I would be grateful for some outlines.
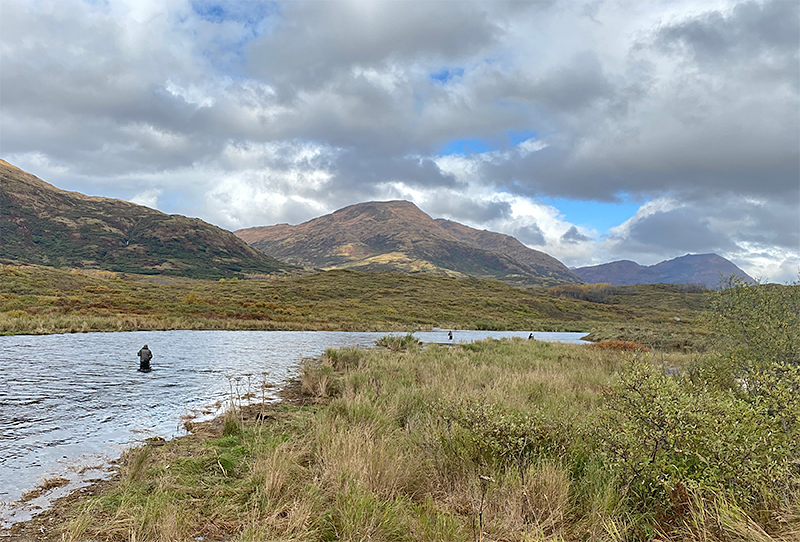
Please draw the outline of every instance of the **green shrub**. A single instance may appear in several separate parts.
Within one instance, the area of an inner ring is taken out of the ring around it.
[[[631,502],[644,509],[674,510],[687,504],[675,499],[675,492],[686,488],[711,494],[718,492],[732,496],[739,505],[754,514],[764,502],[774,504],[787,498],[791,492],[796,467],[792,460],[797,450],[797,438],[782,428],[782,417],[776,416],[773,408],[765,401],[751,401],[734,390],[716,388],[692,378],[668,375],[648,361],[637,356],[620,373],[617,381],[605,394],[606,401],[601,417],[600,435],[612,462],[619,469],[625,490],[631,492]]]
[[[724,287],[714,296],[709,318],[711,327],[717,334],[718,347],[741,374],[746,379],[750,371],[776,364],[800,364],[800,284],[783,285],[750,285],[738,278],[732,276],[724,283]]]
[[[800,284],[782,285],[747,284],[732,276],[725,283],[726,287],[717,292],[713,300],[709,319],[718,341],[718,354],[701,359],[692,375],[697,384],[731,390],[746,401],[768,413],[770,423],[777,426],[787,440],[792,442],[795,456],[800,452]]]
[[[468,448],[467,452],[474,463],[499,469],[516,468],[524,476],[525,469],[536,459],[559,458],[564,456],[569,446],[568,437],[571,431],[567,420],[553,418],[541,410],[531,409],[525,412],[504,411],[499,405],[482,402],[466,401],[459,404],[443,405],[438,409],[450,428],[454,424],[465,431],[463,443]],[[449,439],[446,445],[453,446]]]

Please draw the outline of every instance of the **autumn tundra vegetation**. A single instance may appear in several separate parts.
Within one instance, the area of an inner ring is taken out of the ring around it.
[[[693,540],[698,541],[797,541],[800,537],[800,286],[750,285],[734,280],[709,296],[701,318],[708,331],[704,352],[619,341],[602,346],[554,344],[518,339],[452,345],[422,345],[410,335],[383,338],[375,349],[340,348],[303,364],[298,381],[284,389],[286,399],[278,405],[244,405],[233,395],[227,415],[213,423],[191,427],[192,434],[165,443],[158,441],[126,452],[117,478],[86,498],[74,498],[57,508],[62,525],[52,535],[59,540],[172,540],[577,541]]]
[[[29,265],[5,265],[0,268],[0,334],[30,334],[111,331],[195,329],[410,331],[435,327],[496,330],[581,331],[598,333],[598,339],[619,338],[647,341],[678,340],[697,347],[707,334],[700,315],[709,303],[711,291],[686,292],[682,285],[643,285],[611,288],[607,285],[592,285],[518,288],[495,280],[444,277],[427,274],[380,273],[339,270],[284,277],[262,277],[207,280],[155,275],[139,275],[87,269],[66,269]],[[679,326],[671,319],[678,314],[682,320]]]

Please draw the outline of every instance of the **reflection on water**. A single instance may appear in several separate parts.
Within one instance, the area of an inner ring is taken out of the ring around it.
[[[9,504],[46,477],[61,475],[73,481],[76,472],[119,455],[124,448],[153,435],[169,438],[182,432],[181,416],[213,411],[212,405],[227,401],[232,389],[235,396],[251,392],[260,397],[262,380],[277,384],[292,376],[302,358],[320,355],[325,348],[350,345],[371,346],[384,333],[224,331],[169,331],[157,332],[97,333],[63,335],[0,337],[0,511],[0,522],[9,522]],[[454,331],[453,342],[468,342],[490,337],[528,336],[528,332],[500,332]],[[137,351],[146,343],[154,353],[151,373],[139,373]],[[446,330],[415,333],[424,342],[449,343]],[[575,342],[582,334],[536,333],[535,339]]]

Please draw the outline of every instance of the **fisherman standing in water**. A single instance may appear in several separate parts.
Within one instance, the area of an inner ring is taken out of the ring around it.
[[[146,343],[141,350],[137,354],[140,359],[140,366],[138,371],[143,372],[151,372],[150,361],[153,356]]]

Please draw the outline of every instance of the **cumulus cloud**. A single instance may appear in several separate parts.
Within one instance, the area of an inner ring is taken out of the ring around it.
[[[532,223],[518,227],[513,230],[513,236],[525,244],[533,246],[544,246],[546,243],[543,233],[536,223]]]
[[[4,158],[65,189],[130,199],[202,218],[228,228],[306,220],[357,201],[408,198],[431,214],[508,233],[575,266],[624,256],[644,263],[695,251],[718,251],[753,274],[786,279],[800,257],[800,155],[800,8],[795,2],[720,0],[700,5],[693,1],[628,3],[615,0],[583,2],[419,2],[342,0],[337,2],[252,2],[196,0],[85,2],[78,0],[5,1],[0,21],[1,87],[0,134]],[[622,194],[644,202],[634,217],[610,231],[599,231],[538,200],[543,196],[612,202]],[[454,141],[476,141],[480,151],[452,153]]]
[[[158,206],[158,199],[164,191],[156,188],[151,190],[147,190],[139,193],[130,198],[130,202],[156,209]]]
[[[567,243],[574,244],[591,241],[591,237],[583,234],[579,231],[575,225],[573,225],[561,236],[561,241]]]

